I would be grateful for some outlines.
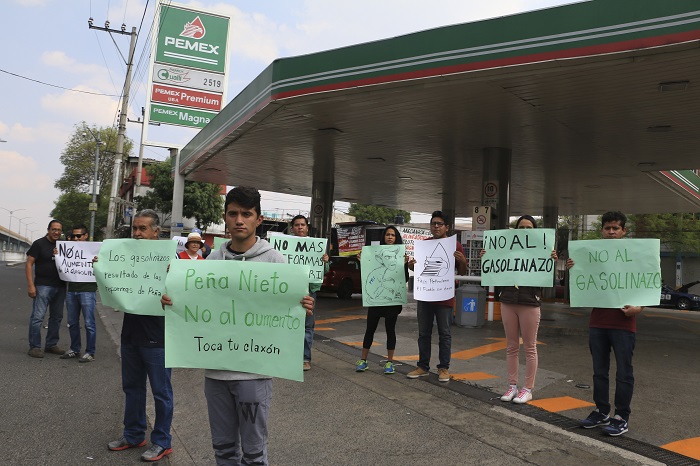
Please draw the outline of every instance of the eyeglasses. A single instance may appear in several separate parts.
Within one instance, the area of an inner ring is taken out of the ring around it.
[[[439,227],[445,226],[445,223],[443,222],[430,222],[430,226]]]
[[[84,234],[74,234],[71,236],[78,238],[82,237],[87,235],[87,233],[82,233]]]

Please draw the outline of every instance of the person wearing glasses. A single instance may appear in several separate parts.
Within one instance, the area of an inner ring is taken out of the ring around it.
[[[412,379],[429,376],[433,322],[437,321],[439,340],[439,350],[438,381],[443,382],[448,382],[450,378],[449,373],[449,368],[451,357],[451,324],[453,319],[454,297],[448,300],[435,302],[417,301],[417,312],[419,332],[418,342],[419,358],[416,369],[408,373],[407,377]],[[446,238],[450,225],[448,216],[440,211],[434,211],[431,216],[430,227],[432,237],[426,240]],[[454,255],[459,276],[467,273],[467,262],[462,245],[457,240]],[[409,269],[413,270],[416,262],[414,258],[408,262]]]
[[[78,358],[79,363],[86,363],[94,361],[96,349],[96,337],[95,312],[97,286],[96,282],[67,282],[66,305],[67,317],[71,342],[69,351],[62,355],[60,359],[71,359]],[[76,242],[88,241],[87,227],[82,223],[73,227],[70,237]],[[86,337],[85,353],[81,355],[82,346],[80,326],[80,315],[82,311]]]
[[[66,294],[65,282],[61,280],[55,263],[55,255],[56,241],[61,238],[63,230],[61,222],[57,220],[51,220],[48,226],[46,235],[35,241],[26,253],[27,257],[25,268],[28,296],[33,299],[32,313],[30,318],[28,339],[30,348],[27,355],[36,358],[43,358],[45,353],[61,355],[65,352],[58,347],[60,325],[63,318],[63,310]],[[47,310],[49,314],[48,328],[44,350],[41,349],[41,329]]]

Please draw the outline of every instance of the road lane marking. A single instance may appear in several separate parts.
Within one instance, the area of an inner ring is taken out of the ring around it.
[[[472,381],[485,380],[489,379],[498,378],[498,376],[491,374],[483,372],[471,372],[469,373],[463,373],[451,374],[451,378],[455,380],[462,381]]]
[[[365,315],[351,315],[353,316],[335,317],[336,318],[320,319],[315,321],[315,324],[323,324],[343,322],[347,321],[356,320],[366,319],[368,317]]]
[[[698,460],[700,460],[700,437],[696,437],[683,440],[672,442],[661,446],[661,448],[678,453],[685,456]]]
[[[550,412],[558,412],[586,407],[590,407],[595,406],[595,404],[582,400],[567,396],[562,397],[539,399],[530,401],[529,404],[533,405]]]

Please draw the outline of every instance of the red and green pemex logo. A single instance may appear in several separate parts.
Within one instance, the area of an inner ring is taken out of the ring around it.
[[[180,37],[186,37],[196,39],[201,39],[206,35],[206,30],[199,16],[197,16],[193,21],[185,23],[183,30],[180,34]]]

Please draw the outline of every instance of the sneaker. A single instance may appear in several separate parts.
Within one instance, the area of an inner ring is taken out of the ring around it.
[[[528,402],[532,400],[532,395],[531,391],[524,388],[522,388],[519,392],[518,394],[512,401],[517,404],[523,404]]]
[[[311,365],[309,361],[304,361],[303,364],[303,371],[309,371],[311,369]]]
[[[395,369],[394,365],[392,361],[387,361],[387,362],[384,366],[384,374],[388,375],[393,374],[395,373]]]
[[[154,444],[154,445],[141,455],[141,460],[151,462],[157,461],[168,455],[172,453],[172,448],[168,448],[166,449],[158,445]]]
[[[71,350],[67,352],[60,356],[60,359],[67,359],[78,358],[81,356],[80,352],[76,352]]]
[[[602,427],[602,431],[607,434],[611,436],[618,436],[628,432],[628,421],[622,419],[619,415],[615,415],[614,417],[609,420],[609,425]]]
[[[438,381],[441,382],[447,382],[451,379],[450,378],[449,372],[447,368],[439,368],[438,371]]]
[[[84,363],[93,362],[95,359],[93,355],[88,353],[85,353],[79,360],[80,363]]]
[[[368,364],[366,360],[365,359],[361,359],[356,362],[356,372],[363,372],[367,370],[368,366]]]
[[[512,401],[518,394],[518,391],[517,386],[511,385],[507,391],[500,398],[501,401],[508,402]]]
[[[143,440],[137,444],[132,444],[128,442],[124,436],[123,436],[118,439],[114,441],[108,443],[108,449],[112,451],[120,451],[125,450],[131,448],[142,447],[146,445],[146,439]]]
[[[592,428],[600,426],[605,426],[610,424],[610,419],[609,415],[600,413],[598,409],[592,411],[586,419],[579,421],[580,426],[584,428]]]
[[[57,346],[51,346],[53,347],[45,348],[44,352],[58,355],[62,355],[65,354],[65,351],[61,349]]]
[[[44,352],[40,349],[42,348],[34,347],[36,348],[32,348],[28,351],[28,355],[35,358],[43,358],[44,356]]]
[[[416,368],[416,369],[412,371],[407,374],[407,378],[414,379],[421,377],[425,377],[429,375],[429,372],[419,367]]]

